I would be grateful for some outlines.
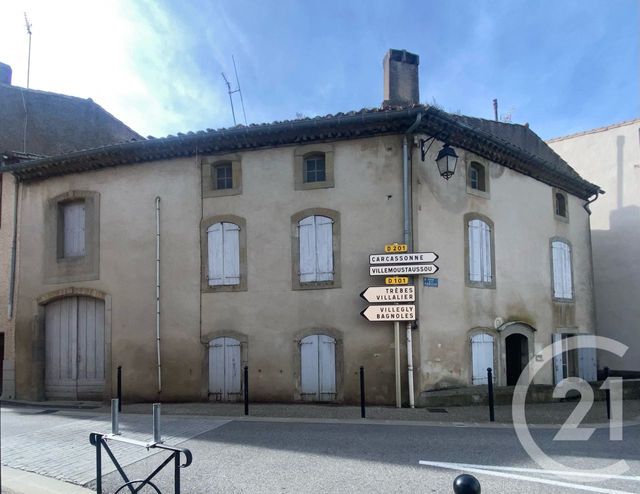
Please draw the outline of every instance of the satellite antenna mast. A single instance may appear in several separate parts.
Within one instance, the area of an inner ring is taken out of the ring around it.
[[[31,45],[31,41],[32,33],[31,29],[32,25],[28,20],[26,12],[24,12],[25,24],[26,28],[29,38],[28,57],[27,76],[27,89],[29,88],[30,72],[30,65]]]
[[[230,102],[233,118],[234,126],[236,125],[236,121],[234,108],[232,96],[233,92],[236,92],[231,90],[231,86],[227,78],[224,73],[223,71],[221,74],[224,80],[226,85],[227,85]]]
[[[241,90],[237,71],[235,60],[232,54],[232,59],[234,67],[235,76],[236,76],[237,91],[239,94],[241,102],[245,124],[247,126],[247,122],[245,109]]]
[[[235,114],[232,94],[239,93],[244,117],[245,125],[247,125],[247,122],[245,109],[242,94],[240,87],[235,60],[232,55],[237,88],[232,90],[231,85],[223,71],[221,74],[224,80],[227,87],[231,106],[232,114],[234,123],[234,127],[237,124]]]

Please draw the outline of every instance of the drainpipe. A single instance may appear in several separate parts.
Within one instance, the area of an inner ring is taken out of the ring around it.
[[[17,241],[17,230],[18,208],[18,202],[19,184],[18,180],[14,176],[13,220],[12,233],[11,260],[9,281],[8,312],[8,319],[12,319],[13,315],[14,303],[15,281],[16,271]]]
[[[159,196],[155,198],[156,214],[156,338],[157,360],[158,393],[161,393],[162,389],[161,361],[160,344],[160,198]]]
[[[413,240],[410,204],[412,196],[410,177],[408,141],[407,136],[411,134],[420,123],[423,115],[421,111],[417,116],[415,121],[409,129],[408,128],[403,137],[403,208],[404,230],[404,243],[408,245],[411,252],[413,252]],[[412,323],[408,322],[406,328],[408,378],[409,402],[411,408],[415,408],[414,391],[413,357],[412,338]],[[396,330],[399,331],[399,324],[396,324]]]

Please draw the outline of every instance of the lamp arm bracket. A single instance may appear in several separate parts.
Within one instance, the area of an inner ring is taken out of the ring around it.
[[[430,148],[433,144],[438,136],[439,135],[435,135],[427,139],[420,139],[421,160],[425,162],[425,157],[428,152]],[[428,147],[424,148],[427,144],[428,142]]]

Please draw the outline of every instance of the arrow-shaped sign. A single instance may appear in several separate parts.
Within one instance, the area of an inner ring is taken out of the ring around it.
[[[435,252],[419,252],[417,253],[407,253],[385,254],[372,254],[369,256],[370,264],[410,264],[433,263],[440,257]]]
[[[381,286],[369,287],[360,294],[360,296],[369,302],[373,303],[396,302],[411,302],[415,300],[415,287],[411,285],[409,286]]]
[[[411,304],[407,304],[405,305],[374,305],[368,306],[365,310],[361,311],[361,315],[370,321],[378,321],[382,322],[395,321],[412,321],[416,319],[415,314],[415,305]]]
[[[433,264],[414,264],[414,265],[370,266],[370,275],[373,276],[412,275],[419,275],[434,274],[439,268]]]

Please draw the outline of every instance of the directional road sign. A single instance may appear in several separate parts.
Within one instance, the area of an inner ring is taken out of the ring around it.
[[[415,287],[411,285],[409,286],[381,286],[369,287],[360,294],[360,296],[369,302],[374,303],[397,302],[413,302],[415,299]]]
[[[425,252],[419,253],[406,253],[384,254],[372,254],[369,256],[370,264],[374,265],[383,264],[401,264],[399,263],[408,264],[433,263],[438,259],[438,255],[433,252]]]
[[[370,275],[375,276],[409,275],[416,275],[423,274],[421,275],[433,274],[438,271],[438,267],[433,264],[413,264],[411,265],[400,265],[370,266]]]
[[[415,312],[415,305],[411,304],[407,304],[403,305],[371,305],[361,312],[361,315],[370,321],[412,321],[416,319]]]

